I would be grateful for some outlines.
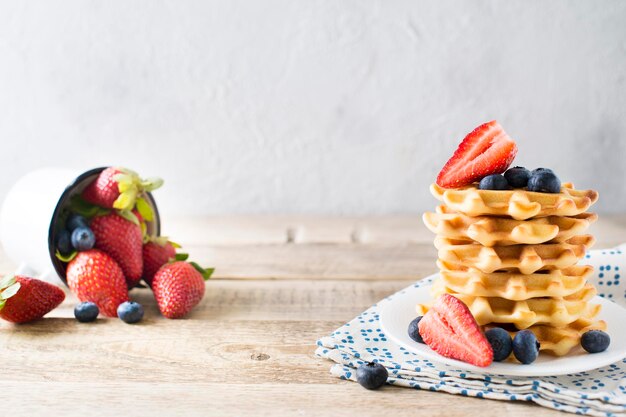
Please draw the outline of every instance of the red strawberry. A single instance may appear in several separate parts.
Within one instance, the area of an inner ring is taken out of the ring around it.
[[[67,281],[71,291],[82,301],[90,301],[95,303],[103,314],[109,317],[117,317],[117,307],[122,303],[129,300],[126,282],[121,268],[108,254],[96,249],[79,252],[73,260],[69,262],[66,273]]]
[[[435,302],[432,307],[419,322],[419,333],[428,346],[443,356],[463,361],[481,367],[485,367],[491,364],[493,360],[493,349],[481,331],[470,311],[464,303],[450,294],[443,294]]]
[[[517,147],[514,141],[505,133],[500,125],[494,120],[478,127],[465,137],[453,155],[448,161],[438,175],[436,182],[439,186],[446,188],[455,188],[470,184],[488,175],[502,173],[510,166],[517,153]]]
[[[137,199],[142,191],[151,191],[159,188],[162,184],[162,179],[155,178],[144,181],[133,171],[123,168],[110,167],[103,170],[94,181],[89,184],[83,191],[81,195],[84,200],[90,203],[106,208],[113,208],[121,210],[130,210],[134,208]]]
[[[129,221],[114,212],[103,216],[97,216],[91,221],[90,226],[96,238],[95,247],[105,252],[113,258],[121,267],[128,284],[129,289],[133,287],[141,280],[143,270],[142,247],[143,242],[142,231],[140,226]]]
[[[205,289],[205,285],[204,281],[210,277],[212,270],[203,270],[196,265],[187,262],[179,261],[162,266],[153,277],[152,287],[159,309],[164,316],[171,319],[180,318],[186,315],[200,302],[204,295]]]
[[[149,285],[151,285],[154,276],[159,269],[165,264],[176,259],[176,248],[168,241],[162,242],[155,240],[144,244],[143,249],[143,260],[144,264],[143,279]]]
[[[6,276],[0,283],[0,318],[15,323],[24,323],[40,319],[49,312],[57,307],[65,298],[65,294],[62,289],[56,286],[40,280],[23,276]]]

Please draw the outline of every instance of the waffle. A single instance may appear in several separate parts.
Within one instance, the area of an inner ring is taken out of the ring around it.
[[[492,273],[496,271],[518,271],[524,274],[532,274],[541,270],[550,270],[567,268],[575,264],[584,257],[586,251],[594,242],[594,238],[590,235],[575,236],[564,243],[486,247],[479,244],[469,244],[445,238],[437,238],[435,242],[439,259],[449,266],[443,269],[474,268],[485,273]]]
[[[592,285],[587,283],[587,278],[593,273],[593,268],[589,266],[572,266],[563,270],[554,270],[547,273],[539,273],[527,275],[516,273],[484,273],[477,270],[441,270],[439,279],[433,284],[433,294],[440,294],[445,292],[462,294],[471,296],[488,297],[497,297],[515,301],[519,301],[542,297],[568,297]]]
[[[545,351],[557,356],[563,356],[567,354],[574,348],[579,346],[582,334],[589,330],[606,330],[606,324],[603,320],[597,321],[581,318],[563,327],[556,327],[548,325],[535,325],[528,328],[535,334],[540,344],[540,351]],[[516,331],[510,331],[511,337],[514,337]],[[494,326],[486,326],[487,329]]]
[[[454,211],[444,206],[439,206],[435,213],[430,212],[424,213],[423,218],[424,223],[432,232],[441,237],[462,240],[470,242],[474,241],[486,246],[501,246],[521,244],[538,244],[548,242],[563,242],[584,232],[590,224],[597,220],[597,215],[592,213],[582,213],[573,217],[565,217],[551,216],[523,221],[506,218],[484,216],[472,217]]]
[[[432,194],[439,200],[443,202],[451,209],[472,216],[490,215],[501,216],[509,216],[518,220],[524,220],[535,217],[558,216],[576,216],[586,211],[598,198],[598,193],[593,190],[576,190],[571,183],[564,183],[561,188],[561,192],[557,194],[527,191],[523,189],[505,190],[480,190],[474,185],[469,186],[458,189],[445,189],[433,183],[430,188]]]
[[[601,306],[586,303],[596,294],[595,288],[590,285],[577,292],[566,297],[552,298],[535,298],[517,301],[496,297],[485,297],[454,293],[450,293],[466,304],[479,325],[484,325],[492,323],[507,323],[512,324],[519,329],[524,329],[536,324],[546,324],[556,327],[563,327],[581,318],[592,319],[599,313]],[[433,296],[437,296],[445,292],[445,286],[433,286]],[[416,311],[422,316],[428,310],[429,306],[419,304]]]

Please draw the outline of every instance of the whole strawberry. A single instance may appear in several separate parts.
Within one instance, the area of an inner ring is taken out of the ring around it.
[[[143,245],[143,264],[144,262],[143,279],[148,285],[152,285],[152,281],[155,274],[163,265],[176,259],[176,249],[172,243],[168,241],[161,241],[157,238]]]
[[[65,298],[65,293],[59,287],[40,280],[23,276],[6,276],[0,283],[0,318],[15,323],[24,323],[40,319],[49,312],[57,307]]]
[[[144,181],[134,172],[124,168],[110,167],[103,170],[94,181],[87,186],[83,191],[81,195],[84,200],[90,203],[106,208],[113,208],[127,211],[132,210],[139,195],[143,191],[151,191],[160,187],[163,183],[161,179],[157,178],[151,179]]]
[[[174,319],[184,317],[200,302],[204,295],[205,289],[205,285],[204,281],[208,279],[214,270],[211,269],[205,270],[194,264],[181,261],[169,263],[161,267],[154,276],[152,284],[152,288],[160,311],[166,318]]]
[[[112,257],[120,266],[124,274],[129,288],[134,287],[141,279],[143,271],[142,247],[143,241],[141,227],[115,213],[95,217],[91,222],[90,226],[96,238],[95,248],[102,250]]]
[[[66,274],[67,282],[70,289],[81,301],[90,301],[95,303],[103,314],[109,317],[117,317],[117,308],[122,302],[129,301],[128,288],[121,268],[108,254],[96,249],[86,251],[79,252],[73,260],[68,263]]]

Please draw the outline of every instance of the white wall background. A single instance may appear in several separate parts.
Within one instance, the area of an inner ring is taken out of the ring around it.
[[[166,179],[166,186],[156,194],[162,210],[171,213],[266,213],[270,212],[369,213],[419,212],[435,205],[426,188],[466,132],[483,122],[496,117],[519,143],[518,164],[553,167],[562,179],[601,191],[600,211],[626,211],[626,1],[464,1],[312,1],[186,1],[46,1],[0,1],[0,197],[21,174],[41,166],[91,167],[105,164],[126,165],[148,176],[158,174]]]

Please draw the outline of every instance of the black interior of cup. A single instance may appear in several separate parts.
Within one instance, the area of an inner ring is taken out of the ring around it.
[[[67,285],[66,276],[66,264],[56,257],[56,244],[57,234],[65,226],[61,224],[60,219],[64,209],[69,203],[72,196],[79,192],[91,182],[101,172],[108,167],[98,167],[85,172],[79,176],[70,184],[66,188],[60,197],[57,203],[50,222],[48,237],[48,246],[50,258],[56,272],[63,282]],[[154,213],[154,219],[152,222],[152,228],[151,232],[160,237],[160,216],[154,199],[151,193],[145,193],[149,203],[153,209]]]

